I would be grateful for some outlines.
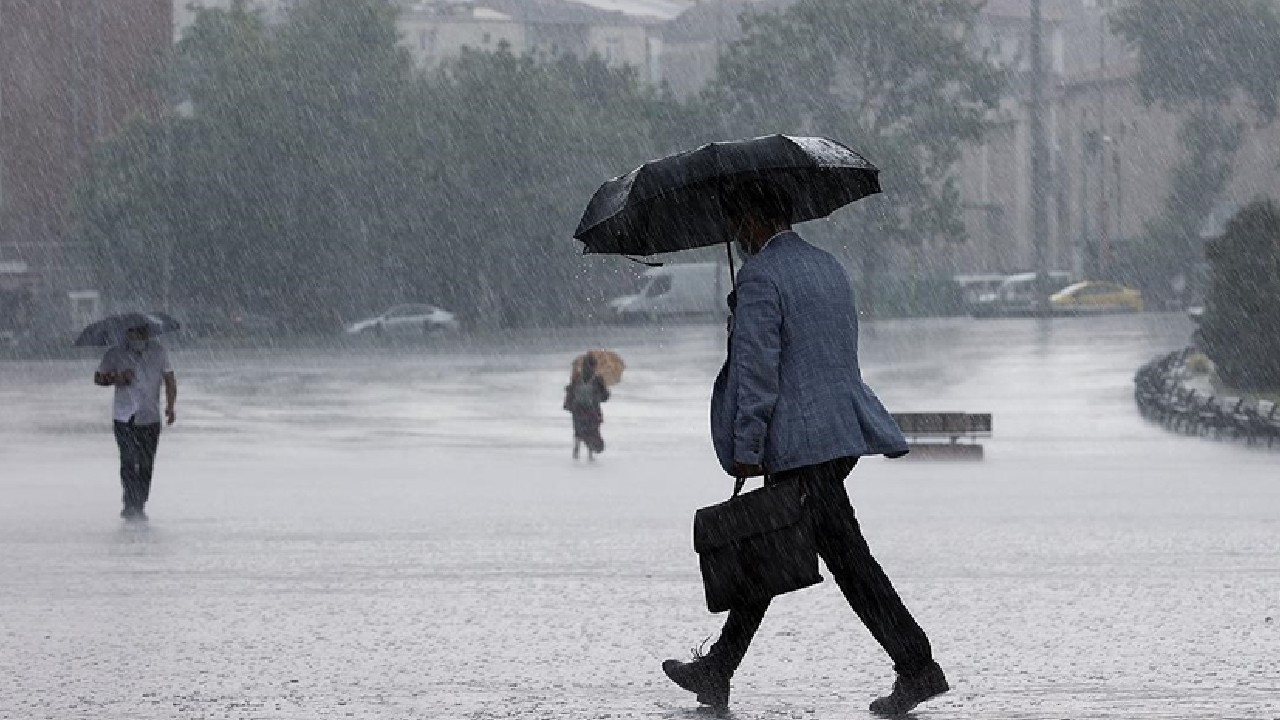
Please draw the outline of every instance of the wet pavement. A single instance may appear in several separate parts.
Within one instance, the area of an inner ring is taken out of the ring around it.
[[[707,399],[724,340],[719,326],[581,330],[450,344],[296,352],[176,350],[181,387],[179,424],[162,436],[148,524],[121,523],[107,393],[87,381],[96,358],[0,366],[0,718],[698,718],[694,700],[665,681],[658,664],[715,634],[721,617],[706,613],[689,533],[694,509],[727,496],[731,483],[718,472],[706,436]],[[925,320],[869,324],[862,341],[866,378],[892,410],[992,411],[996,428],[981,463],[865,461],[848,483],[870,545],[929,634],[954,690],[916,712],[922,718],[1280,718],[1280,451],[1178,436],[1141,420],[1132,401],[1131,374],[1144,360],[1184,345],[1191,327],[1180,316],[1154,315],[1038,320]],[[889,664],[829,582],[777,600],[734,684],[734,718],[858,718],[891,680]],[[607,453],[593,466],[569,459],[569,423],[559,404],[571,356],[595,344],[617,349],[629,366],[606,411]]]

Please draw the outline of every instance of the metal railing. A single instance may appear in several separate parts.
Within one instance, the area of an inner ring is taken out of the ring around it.
[[[1147,419],[1160,423],[1172,431],[1205,437],[1244,439],[1250,444],[1265,441],[1270,448],[1280,437],[1280,404],[1266,400],[1252,401],[1236,396],[1220,396],[1187,387],[1185,382],[1190,374],[1187,361],[1195,349],[1188,348],[1159,357],[1142,366],[1135,374],[1135,400],[1140,411]]]

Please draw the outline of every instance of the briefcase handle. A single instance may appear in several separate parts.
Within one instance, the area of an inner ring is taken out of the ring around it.
[[[748,478],[744,477],[737,477],[735,481],[734,489],[730,499],[736,498],[741,492]],[[772,478],[771,473],[767,473],[762,477],[762,481],[767,485]]]

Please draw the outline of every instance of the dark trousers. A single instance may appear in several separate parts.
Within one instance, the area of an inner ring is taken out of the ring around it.
[[[121,464],[120,475],[123,491],[123,503],[126,508],[142,509],[149,498],[153,467],[161,428],[160,423],[141,425],[116,421],[114,425],[114,433],[119,450]]]
[[[883,570],[873,557],[863,536],[843,482],[857,462],[857,458],[843,458],[818,465],[803,467],[774,476],[772,482],[798,480],[807,486],[806,506],[813,521],[817,550],[851,607],[892,660],[896,671],[906,675],[912,675],[932,663],[932,651],[927,637],[905,606]],[[730,610],[720,636],[709,652],[707,657],[731,676],[742,660],[770,604],[767,599],[759,603]]]

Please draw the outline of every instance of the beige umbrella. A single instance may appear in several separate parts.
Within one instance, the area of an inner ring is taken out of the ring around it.
[[[623,372],[625,368],[625,364],[619,355],[614,352],[595,348],[575,358],[572,365],[571,381],[580,377],[582,365],[588,354],[596,358],[596,372],[607,385],[615,385],[621,382]]]

